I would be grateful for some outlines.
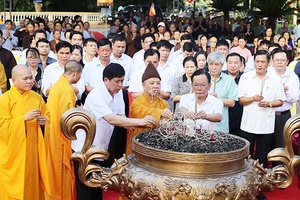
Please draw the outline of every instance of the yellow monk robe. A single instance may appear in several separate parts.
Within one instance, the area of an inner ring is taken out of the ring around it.
[[[33,91],[28,91],[22,94],[18,91],[16,87],[12,86],[10,90],[0,96],[0,199],[3,200],[11,199],[26,200],[41,200],[45,198],[44,195],[45,191],[50,196],[50,187],[47,170],[46,161],[46,153],[44,139],[40,126],[36,123],[36,119],[25,122],[24,120],[24,116],[29,110],[40,109],[40,116],[47,116],[47,123],[49,123],[49,113],[42,97]]]
[[[62,75],[58,81],[54,84],[49,93],[47,105],[49,109],[51,115],[50,122],[50,133],[48,137],[47,146],[47,165],[50,179],[52,195],[51,197],[47,197],[47,199],[63,200],[74,199],[74,194],[75,178],[73,164],[70,159],[72,152],[71,145],[71,141],[64,136],[61,130],[60,125],[60,120],[63,113],[67,110],[75,107],[76,100],[76,96],[74,91],[66,77]]]
[[[7,78],[5,73],[5,69],[2,63],[0,61],[0,88],[2,91],[2,93],[6,92],[7,86]]]
[[[155,117],[159,123],[160,120],[162,111],[166,108],[169,108],[168,102],[158,97],[154,97],[153,102],[151,100],[147,94],[144,93],[135,99],[134,99],[130,107],[130,114],[132,118],[142,118],[146,116],[147,115],[151,115]],[[150,127],[135,127],[135,130],[129,132],[128,136],[127,137],[126,150],[126,154],[129,155],[132,153],[132,147],[131,142],[133,137],[139,133],[144,131],[150,129]]]

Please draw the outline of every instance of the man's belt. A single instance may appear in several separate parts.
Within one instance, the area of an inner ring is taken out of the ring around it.
[[[285,110],[287,111],[276,111],[276,116],[280,116],[290,113],[290,110]]]

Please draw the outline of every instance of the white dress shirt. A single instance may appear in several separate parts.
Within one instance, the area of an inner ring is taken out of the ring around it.
[[[211,95],[208,95],[205,101],[199,105],[198,103],[197,106],[197,110],[198,112],[202,110],[207,114],[216,114],[218,113],[222,115],[223,104],[222,100],[219,99]],[[179,105],[179,109],[181,107],[187,108],[186,109],[191,112],[195,112],[195,108],[196,100],[194,92],[193,94],[186,94],[181,97]],[[205,120],[199,119],[197,120],[196,121],[196,128],[200,130],[200,124],[202,129],[214,129],[216,123]]]
[[[268,71],[265,77],[261,81],[256,75],[256,69],[251,71],[243,74],[240,79],[238,86],[238,93],[239,97],[251,97],[255,95],[260,94],[264,97],[263,101],[269,101],[280,100],[285,101],[285,96],[284,91],[282,85],[281,78],[273,72]],[[256,134],[269,134],[274,132],[275,122],[275,108],[266,107],[268,108],[258,106],[258,102],[254,102],[243,106],[243,113],[241,123],[241,130],[251,133]]]
[[[105,67],[101,64],[99,59],[98,59],[86,64],[83,70],[82,76],[84,81],[84,86],[96,87],[103,83],[103,71]]]
[[[49,65],[45,68],[42,80],[42,91],[45,96],[47,96],[46,94],[46,90],[51,87],[58,81],[60,77],[64,72],[64,68],[61,68],[58,63],[59,62],[56,62]],[[77,93],[77,98],[80,99],[82,94],[84,91],[84,83],[82,78],[75,84],[71,84],[79,90],[78,95]]]
[[[127,87],[128,85],[129,87],[129,79],[130,81],[133,65],[133,59],[129,56],[123,53],[119,59],[114,56],[112,52],[110,59],[110,62],[114,63],[118,63],[119,64],[124,68],[125,72],[125,76],[124,80],[123,85]]]
[[[146,50],[142,49],[140,50],[133,55],[133,67],[132,72],[139,70],[140,68],[138,67],[143,66],[145,65],[144,62],[144,55],[145,51]]]
[[[104,84],[100,84],[100,86],[98,86],[91,91],[87,97],[83,108],[92,113],[96,120],[96,132],[95,137],[93,141],[93,145],[102,147],[107,150],[108,148],[112,133],[113,133],[114,126],[106,121],[103,117],[109,114],[125,115],[125,107],[122,95],[114,95],[114,97],[111,96]],[[77,140],[72,141],[72,149],[75,151],[81,151],[84,143],[86,133],[80,128],[76,133]]]
[[[281,77],[280,75],[281,79],[283,85],[288,87],[289,88],[285,93],[286,100],[284,101],[282,106],[274,108],[275,110],[281,112],[289,110],[292,108],[294,102],[297,102],[299,99],[299,93],[300,95],[299,86],[299,81],[298,77],[293,70],[287,67],[285,72]],[[275,70],[273,67],[272,69],[272,71],[273,69],[275,74]]]

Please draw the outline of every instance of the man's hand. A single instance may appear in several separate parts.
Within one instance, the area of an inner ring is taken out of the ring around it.
[[[196,119],[206,119],[207,117],[206,113],[202,110],[198,112],[197,112],[195,116],[196,116]]]
[[[33,120],[33,119],[38,117],[40,113],[40,110],[36,109],[35,110],[31,110],[27,112],[24,116],[24,120],[27,121]]]
[[[168,119],[172,117],[173,115],[171,111],[167,108],[166,108],[162,111],[161,116]]]
[[[42,125],[46,125],[46,122],[47,120],[45,116],[39,116],[41,117],[37,117],[36,122],[37,124]]]
[[[261,95],[254,95],[253,97],[253,101],[258,102],[259,102],[265,98]]]
[[[211,93],[211,95],[217,98],[218,98],[218,94],[215,92],[213,93]]]
[[[260,101],[262,102],[259,102],[258,106],[261,107],[266,107],[264,108],[269,107],[269,102],[265,101]]]
[[[140,126],[146,126],[148,125],[156,127],[158,123],[157,122],[156,118],[150,115],[145,116],[144,118],[140,119],[139,127]]]

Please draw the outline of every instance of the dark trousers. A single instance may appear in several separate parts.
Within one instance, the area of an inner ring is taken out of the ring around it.
[[[291,117],[291,113],[289,112],[287,112],[279,116],[276,115],[275,120],[275,128],[274,132],[273,143],[272,148],[274,149],[280,147],[284,147],[284,143],[283,132],[284,126],[287,120]]]
[[[127,131],[125,128],[115,126],[110,142],[108,152],[109,150],[110,155],[108,159],[109,160],[113,163],[114,159],[118,159],[122,157],[125,152],[126,147],[126,143]],[[128,91],[124,89],[122,90],[123,94],[123,98],[125,106],[125,114],[127,118],[129,114],[129,106]]]
[[[268,166],[267,154],[270,152],[272,147],[273,133],[267,134],[255,134],[243,131],[242,129],[239,135],[250,142],[250,154],[253,159],[259,159],[259,163],[263,163],[264,168],[267,168]],[[254,146],[256,146],[256,150],[254,155],[254,153]]]

